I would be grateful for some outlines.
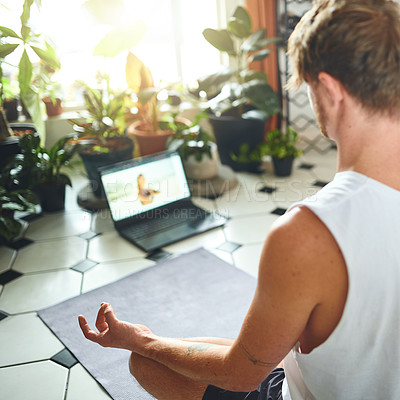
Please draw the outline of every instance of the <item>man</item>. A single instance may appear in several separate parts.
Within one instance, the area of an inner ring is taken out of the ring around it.
[[[145,327],[118,321],[110,305],[101,305],[96,325],[99,333],[90,329],[83,317],[79,317],[81,328],[87,338],[104,346],[120,347],[131,350],[130,368],[132,373],[147,390],[159,399],[188,400],[235,399],[400,399],[400,248],[398,244],[400,224],[400,10],[396,3],[386,0],[319,0],[295,28],[289,42],[289,53],[293,59],[294,73],[289,84],[294,88],[304,81],[309,85],[310,97],[323,133],[338,144],[338,172],[333,181],[313,197],[297,204],[275,223],[267,237],[260,260],[257,291],[236,341],[203,338],[183,340],[158,337]],[[274,369],[284,357],[284,369]]]

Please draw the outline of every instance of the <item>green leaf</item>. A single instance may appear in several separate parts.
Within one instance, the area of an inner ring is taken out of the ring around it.
[[[33,5],[33,0],[25,0],[23,6],[23,11],[20,18],[21,22],[22,27],[23,26],[27,25],[28,22],[30,18],[30,10],[32,3]]]
[[[251,33],[251,30],[249,30],[247,25],[243,22],[242,21],[235,18],[231,18],[228,23],[228,29],[232,34],[241,39],[247,38]]]
[[[45,42],[46,49],[44,50],[40,48],[35,46],[31,46],[31,47],[34,51],[45,64],[51,67],[56,70],[60,69],[61,66],[59,61],[56,55],[54,48],[47,43],[49,42]]]
[[[0,36],[3,37],[10,37],[17,38],[22,40],[22,39],[16,32],[9,28],[2,26],[0,26],[1,35]]]
[[[265,112],[270,115],[278,113],[280,109],[279,99],[277,95],[270,85],[265,82],[261,81],[251,81],[243,84],[243,93],[256,108]]]
[[[151,87],[143,90],[138,93],[137,94],[138,99],[142,106],[143,106],[149,102],[158,92],[159,91],[157,88]]]
[[[19,45],[20,44],[0,44],[0,58],[4,58],[13,52]]]
[[[266,74],[262,71],[249,70],[245,70],[240,73],[243,80],[243,82],[248,82],[253,80],[257,80],[267,82],[267,78]]]
[[[211,90],[219,91],[222,84],[226,83],[235,73],[234,69],[226,68],[215,73],[202,77],[198,79],[199,91],[204,90],[208,95]]]
[[[112,58],[124,51],[129,50],[141,41],[146,31],[146,27],[143,21],[137,21],[127,25],[116,27],[105,36],[97,45],[94,50],[93,55],[98,56],[108,57]]]
[[[266,33],[265,29],[261,28],[262,29],[259,29],[250,36],[241,46],[241,50],[245,53],[247,53],[261,49],[260,48],[258,42],[266,37]],[[260,47],[264,47],[266,46],[264,46]]]
[[[257,52],[251,56],[250,56],[248,60],[249,62],[258,61],[262,61],[270,54],[271,50],[269,49],[264,49]]]
[[[20,91],[27,91],[31,86],[31,85],[33,70],[32,64],[26,51],[25,49],[20,59],[19,66],[18,79],[19,83]]]
[[[249,34],[252,30],[252,23],[251,18],[246,9],[240,6],[238,6],[235,11],[233,15],[233,18],[237,19],[239,21],[246,26],[246,27],[249,32]]]
[[[20,94],[22,100],[24,104],[32,118],[32,121],[41,138],[41,143],[45,143],[46,130],[45,129],[45,124],[42,117],[42,112],[41,110],[42,102],[38,93],[34,91],[30,86],[26,89],[21,91]]]
[[[205,29],[203,33],[204,38],[213,46],[219,50],[226,52],[230,55],[237,55],[234,47],[234,43],[232,38],[227,30],[223,30]]]

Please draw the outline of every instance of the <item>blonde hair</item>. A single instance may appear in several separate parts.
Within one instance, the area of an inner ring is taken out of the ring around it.
[[[388,0],[317,0],[310,11],[306,13],[297,26],[289,39],[288,53],[292,60],[294,71],[288,83],[288,88],[297,88],[304,82],[317,82],[319,72],[326,72],[341,82],[348,92],[367,108],[373,111],[387,111],[391,113],[400,108],[400,8],[397,2]]]

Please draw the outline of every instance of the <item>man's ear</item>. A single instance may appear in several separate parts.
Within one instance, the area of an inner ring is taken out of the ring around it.
[[[327,73],[323,72],[319,72],[318,77],[320,94],[324,95],[326,102],[327,100],[331,107],[337,105],[343,101],[345,93],[344,92],[344,88],[341,82]]]

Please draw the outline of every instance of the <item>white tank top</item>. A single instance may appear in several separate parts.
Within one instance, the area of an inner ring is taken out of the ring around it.
[[[284,360],[286,378],[283,387],[283,400],[313,399],[322,400],[381,400],[400,400],[400,192],[358,173],[349,171],[336,174],[334,180],[315,195],[293,206],[304,205],[314,212],[327,227],[339,245],[346,263],[349,279],[348,295],[343,314],[338,325],[328,339],[309,354],[301,354],[297,344]]]

